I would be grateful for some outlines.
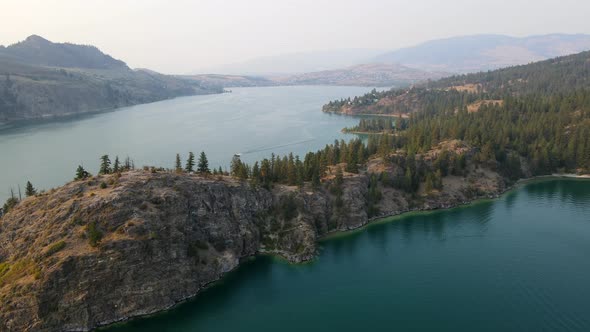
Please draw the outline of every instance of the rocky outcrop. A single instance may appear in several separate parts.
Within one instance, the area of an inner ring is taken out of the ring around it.
[[[258,253],[278,254],[293,262],[300,262],[314,257],[318,239],[328,233],[358,228],[368,223],[367,206],[368,175],[346,175],[342,185],[341,204],[336,204],[328,183],[318,190],[277,185],[269,190],[227,177],[208,178],[192,175],[137,170],[116,175],[99,176],[83,181],[77,181],[38,196],[27,198],[0,220],[0,331],[80,331],[122,320],[163,310],[196,294],[206,286],[238,266],[243,259]],[[384,196],[381,205],[382,211],[392,214],[415,208],[417,203],[395,189],[383,188]],[[422,205],[431,208],[435,205]]]
[[[286,187],[277,187],[271,191],[227,178],[220,180],[187,175],[133,171],[117,176],[100,176],[86,181],[74,182],[48,193],[26,199],[0,221],[0,295],[0,330],[16,331],[29,330],[33,331],[85,330],[131,317],[163,310],[195,294],[206,285],[236,267],[243,258],[262,252],[279,254],[294,262],[310,259],[315,255],[317,237],[335,229],[355,228],[368,222],[363,200],[365,188],[362,178],[350,179],[344,186],[344,199],[348,202],[346,214],[334,212],[331,195],[323,190],[313,192]]]

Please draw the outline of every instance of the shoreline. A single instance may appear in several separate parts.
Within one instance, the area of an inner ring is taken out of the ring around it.
[[[367,227],[372,225],[390,222],[394,221],[394,219],[400,217],[400,218],[413,213],[428,213],[438,211],[445,211],[468,206],[489,200],[494,200],[499,198],[504,195],[509,193],[528,183],[536,181],[545,181],[553,179],[571,179],[590,180],[590,174],[583,174],[565,173],[563,174],[556,173],[549,175],[543,175],[520,179],[500,192],[493,194],[477,197],[471,200],[452,205],[447,207],[435,208],[416,208],[398,211],[380,216],[369,218],[367,223],[358,227],[346,230],[336,230],[328,233],[323,236],[318,238],[318,242],[329,240],[333,238],[347,235],[358,231],[362,231]],[[393,220],[387,220],[391,218]]]
[[[468,201],[458,203],[447,207],[426,209],[422,208],[416,208],[394,212],[390,214],[369,218],[366,223],[357,227],[329,232],[317,238],[317,243],[319,243],[340,237],[349,236],[363,231],[372,226],[396,221],[401,218],[413,214],[417,214],[430,213],[438,211],[446,211],[458,208],[467,207],[490,200],[494,200],[517,189],[523,185],[535,181],[547,181],[553,179],[573,179],[590,180],[590,174],[576,174],[566,173],[564,174],[558,174],[544,175],[520,179],[499,193],[480,196]],[[171,305],[164,308],[140,315],[133,316],[99,325],[89,331],[103,331],[111,327],[124,324],[137,319],[143,319],[162,314],[174,309],[178,306],[196,299],[202,292],[216,286],[229,274],[233,273],[245,263],[262,256],[268,256],[279,260],[288,264],[308,264],[313,261],[318,257],[317,252],[314,256],[298,261],[293,261],[277,252],[259,250],[251,255],[240,258],[238,264],[215,280],[209,282],[201,286],[197,292],[178,301]]]
[[[122,105],[78,112],[70,112],[59,114],[46,114],[36,117],[11,120],[0,122],[0,132],[7,130],[29,126],[63,121],[79,120],[96,115],[107,114],[135,106],[146,105],[159,102],[166,101],[178,98],[209,95],[222,94],[225,92],[212,92],[210,93],[205,93],[182,95],[136,104]]]
[[[346,128],[345,128],[340,131],[344,134],[366,135],[381,135],[396,136],[395,133],[377,132],[360,131],[350,130],[346,130]]]
[[[322,110],[322,112],[327,113],[342,115],[346,116],[359,117],[367,116],[368,117],[387,117],[398,118],[409,119],[411,115],[405,114],[386,114],[364,113],[347,113],[339,111],[336,111]]]

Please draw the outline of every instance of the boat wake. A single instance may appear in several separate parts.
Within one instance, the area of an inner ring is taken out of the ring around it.
[[[294,142],[266,147],[261,147],[245,151],[240,153],[242,155],[256,153],[281,148],[290,146],[297,145],[313,141],[316,139],[314,138],[310,139],[308,139]]]

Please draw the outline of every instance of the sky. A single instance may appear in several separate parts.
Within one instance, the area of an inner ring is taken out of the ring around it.
[[[134,68],[150,68],[161,72],[178,74],[264,56],[338,49],[394,49],[411,46],[429,40],[455,36],[486,33],[520,36],[554,33],[590,33],[590,1],[584,0],[365,0],[193,0],[50,0],[0,0],[0,45],[8,45],[24,39],[31,34],[37,34],[55,42],[66,42],[95,45],[108,54],[124,61]]]

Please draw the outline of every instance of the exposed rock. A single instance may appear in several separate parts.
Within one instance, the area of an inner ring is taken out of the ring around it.
[[[342,205],[338,208],[330,191],[280,186],[268,190],[226,177],[219,179],[163,172],[132,171],[117,175],[101,176],[71,183],[45,194],[27,198],[0,220],[0,331],[79,331],[163,310],[198,293],[204,287],[238,266],[243,259],[258,253],[278,254],[293,262],[309,261],[316,253],[317,239],[330,232],[355,229],[368,223],[367,208],[368,175],[346,176],[342,188]],[[384,198],[380,204],[382,213],[391,215],[412,209],[449,207],[470,198],[466,195],[458,195],[456,191],[430,196],[419,206],[404,194],[394,189],[383,188]],[[108,188],[100,189],[101,182],[109,183]],[[500,189],[489,187],[490,192]]]

